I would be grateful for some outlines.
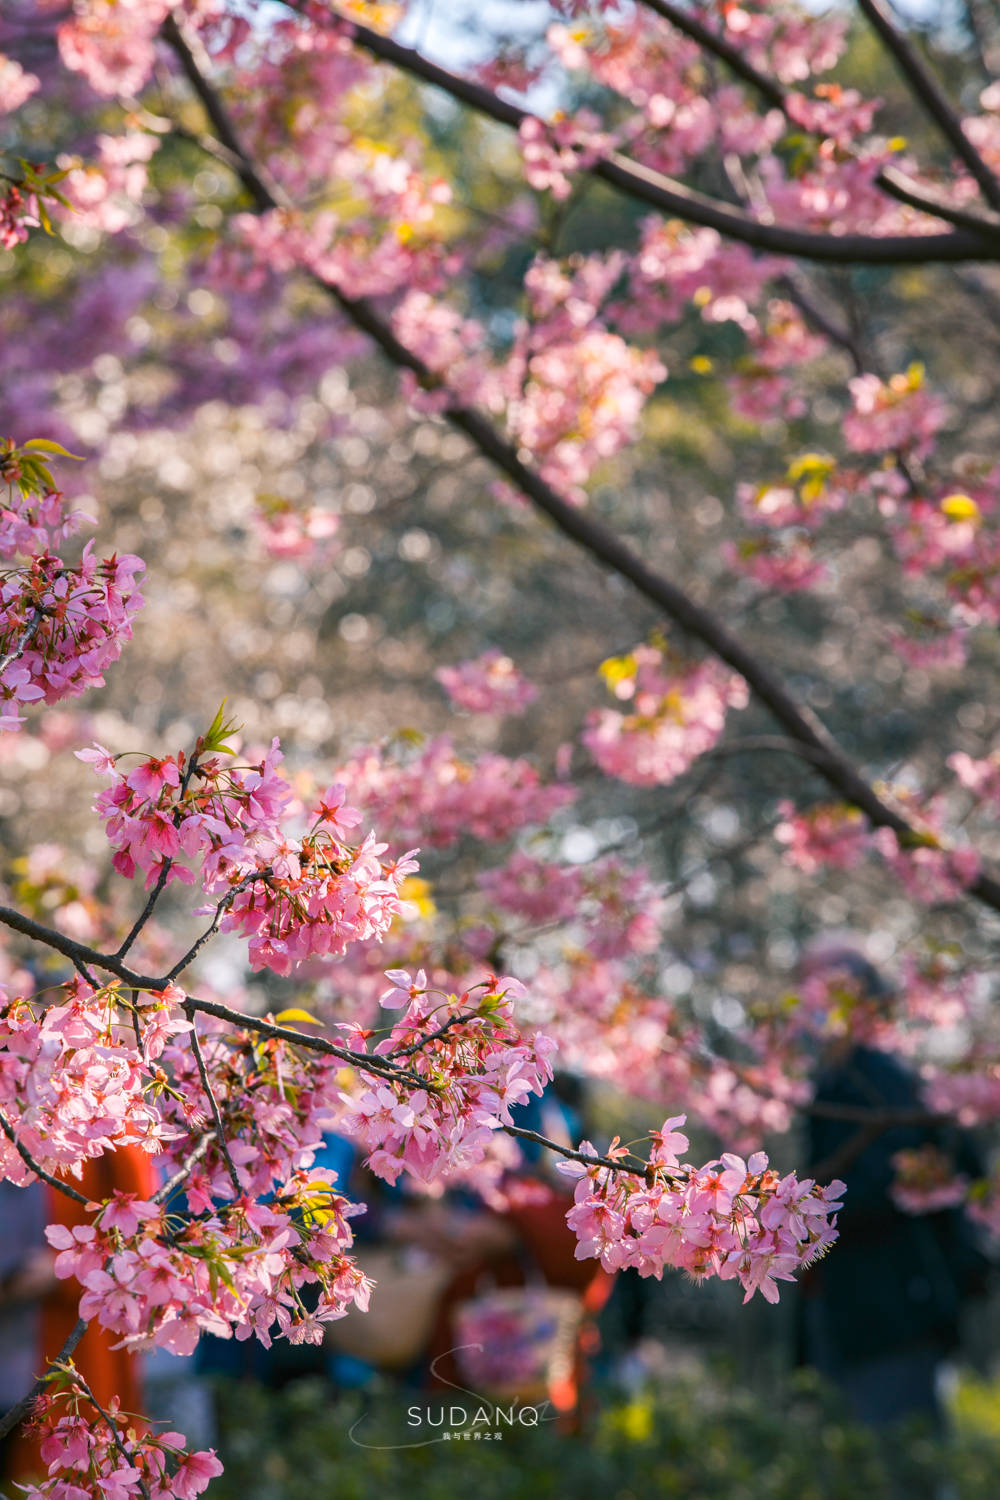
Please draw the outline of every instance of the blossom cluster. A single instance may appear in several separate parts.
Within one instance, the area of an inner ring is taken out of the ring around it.
[[[513,1002],[525,993],[519,981],[494,975],[456,996],[428,989],[425,973],[389,970],[390,987],[381,998],[382,1007],[405,1009],[373,1050],[373,1055],[404,1060],[409,1079],[378,1078],[345,1097],[341,1126],[369,1148],[367,1164],[378,1175],[393,1183],[404,1170],[424,1184],[433,1185],[481,1160],[495,1130],[514,1122],[510,1110],[533,1094],[540,1096],[551,1077],[552,1042],[540,1033],[525,1039],[514,1024]]]
[[[590,953],[600,960],[654,952],[659,944],[664,902],[660,890],[641,866],[628,867],[611,855],[582,866],[558,864],[518,850],[501,867],[482,874],[478,883],[498,906],[535,924],[560,922],[572,926]]]
[[[660,1277],[667,1267],[678,1267],[697,1279],[713,1275],[740,1281],[747,1302],[758,1290],[770,1303],[778,1301],[777,1281],[793,1279],[794,1273],[823,1254],[836,1239],[835,1217],[845,1185],[837,1180],[822,1188],[810,1180],[799,1181],[794,1173],[779,1178],[762,1151],[751,1156],[748,1162],[730,1152],[700,1168],[680,1164],[678,1153],[687,1150],[688,1138],[677,1129],[686,1119],[682,1115],[666,1120],[661,1130],[651,1133],[651,1150],[641,1174],[571,1160],[560,1164],[561,1171],[578,1179],[567,1221],[578,1236],[577,1258],[596,1257],[608,1271],[632,1266],[642,1275]],[[628,1152],[615,1141],[607,1154],[611,1161],[628,1159]],[[590,1141],[579,1146],[585,1157],[598,1155]]]
[[[581,110],[573,118],[558,114],[550,124],[531,116],[523,122],[518,133],[526,180],[537,191],[550,191],[555,199],[562,200],[570,195],[574,175],[590,166],[614,147],[613,137],[599,128],[601,122],[591,111]]]
[[[74,1277],[81,1285],[80,1316],[96,1321],[135,1349],[156,1345],[176,1354],[191,1354],[203,1332],[245,1340],[254,1334],[267,1347],[276,1335],[294,1343],[321,1342],[325,1323],[343,1316],[352,1304],[366,1309],[372,1285],[346,1253],[352,1242],[348,1214],[359,1211],[333,1188],[331,1173],[314,1168],[291,1174],[268,1205],[248,1195],[225,1205],[185,1214],[119,1192],[99,1209],[93,1222],[70,1228],[50,1225],[45,1234],[56,1255],[54,1268],[57,1278]],[[301,1289],[318,1286],[320,1296],[307,1306]]]
[[[223,1469],[213,1449],[188,1452],[183,1434],[170,1431],[155,1435],[129,1426],[130,1414],[120,1413],[116,1397],[106,1412],[94,1412],[84,1391],[75,1386],[72,1369],[63,1378],[69,1388],[37,1399],[31,1425],[39,1440],[41,1458],[47,1469],[47,1478],[19,1487],[27,1500],[86,1500],[97,1494],[104,1500],[194,1500]]]
[[[95,557],[92,543],[88,543],[79,566],[68,568],[57,556],[36,556],[28,567],[8,573],[0,584],[0,646],[6,662],[0,678],[0,729],[15,729],[25,722],[22,707],[33,702],[53,703],[104,684],[103,671],[120,656],[123,644],[132,638],[132,619],[144,603],[136,581],[144,566],[140,558],[128,554],[102,559]]]
[[[749,694],[744,679],[713,660],[692,664],[676,657],[666,646],[639,644],[627,657],[611,659],[602,666],[602,674],[617,699],[631,702],[633,710],[629,715],[610,709],[592,711],[581,739],[605,774],[636,785],[666,785],[685,773],[695,759],[713,747],[723,731],[728,708],[745,708]]]
[[[436,680],[442,685],[452,702],[458,707],[474,713],[522,713],[538,696],[538,688],[520,672],[511,659],[494,647],[475,659],[462,662],[456,666],[439,668],[435,673]]]
[[[151,998],[143,1010],[144,1025],[141,1049],[136,1047],[131,1021],[119,1011],[114,989],[94,992],[78,981],[71,984],[66,1002],[38,1008],[20,997],[6,1003],[0,1013],[0,1108],[19,1144],[36,1164],[51,1172],[79,1170],[79,1163],[130,1141],[153,1153],[177,1133],[163,1118],[155,1100],[156,1063],[167,1040],[190,1030],[190,1024],[176,1012],[169,996]],[[0,1138],[0,1175],[22,1185],[34,1177],[10,1138]]]
[[[23,707],[34,702],[54,703],[104,684],[103,671],[120,656],[123,644],[132,638],[132,621],[144,602],[137,583],[145,564],[131,553],[97,558],[92,541],[86,544],[80,562],[70,566],[52,549],[88,519],[80,512],[67,510],[63,495],[54,489],[46,461],[48,453],[65,454],[58,445],[35,439],[18,448],[9,438],[0,445],[0,481],[8,487],[8,502],[0,513],[0,557],[7,561],[23,556],[27,560],[7,570],[0,579],[0,730],[17,730],[24,722]]]
[[[927,455],[936,433],[948,414],[944,402],[926,388],[922,366],[914,364],[904,373],[894,375],[886,382],[873,374],[858,375],[849,382],[854,410],[844,419],[843,432],[848,445],[857,452],[907,451],[918,457]]]
[[[392,750],[372,747],[358,751],[337,770],[350,798],[364,805],[386,835],[405,840],[419,832],[425,844],[446,848],[464,835],[497,842],[530,825],[545,823],[557,809],[573,801],[576,792],[569,786],[546,783],[527,759],[487,753],[468,761],[457,753],[449,736],[437,736],[408,750],[402,745]]]
[[[392,863],[380,860],[387,848],[370,833],[357,845],[348,842],[362,815],[347,804],[343,786],[334,783],[309,809],[297,808],[291,787],[279,773],[282,756],[276,739],[259,762],[242,767],[231,765],[231,751],[144,759],[131,771],[101,746],[77,753],[113,782],[97,799],[95,809],[104,817],[115,868],[128,879],[143,871],[148,886],[177,879],[200,882],[207,896],[217,896],[221,931],[237,931],[247,939],[251,966],[286,974],[309,956],[341,955],[351,942],[382,936],[400,910],[399,885],[416,866],[409,853]],[[289,826],[295,812],[306,827],[296,835]]]
[[[828,867],[844,869],[853,868],[863,857],[870,844],[870,834],[866,820],[859,810],[847,804],[820,804],[800,813],[790,801],[783,800],[778,807],[781,818],[774,831],[775,839],[786,848],[788,862],[808,875]]]

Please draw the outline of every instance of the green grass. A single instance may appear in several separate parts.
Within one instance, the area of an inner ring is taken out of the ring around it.
[[[439,1411],[439,1396],[387,1389],[370,1398],[333,1398],[320,1383],[299,1383],[278,1394],[244,1383],[219,1387],[220,1451],[228,1471],[211,1489],[213,1500],[365,1500],[376,1494],[406,1500],[566,1500],[673,1500],[922,1500],[946,1493],[950,1500],[995,1500],[1000,1490],[1000,1387],[965,1379],[957,1392],[955,1435],[944,1445],[913,1429],[886,1440],[844,1421],[833,1396],[804,1374],[765,1398],[711,1376],[632,1398],[601,1392],[580,1434],[567,1434],[550,1421],[531,1429],[502,1427],[503,1439],[437,1440],[426,1446],[398,1446],[440,1435],[441,1428],[408,1425],[408,1407]],[[475,1402],[456,1394],[455,1401],[474,1416]]]

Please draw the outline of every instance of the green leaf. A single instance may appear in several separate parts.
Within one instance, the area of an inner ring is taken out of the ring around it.
[[[302,1008],[291,1008],[282,1011],[275,1016],[276,1024],[286,1026],[292,1023],[322,1025],[321,1021]]]
[[[225,716],[226,707],[228,700],[224,699],[207,731],[200,741],[199,747],[202,752],[233,754],[237,753],[234,748],[225,743],[228,736],[239,731],[242,727],[235,719],[227,720]]]
[[[52,441],[44,439],[31,439],[23,444],[23,450],[50,453],[76,461],[83,461],[83,456],[72,454],[61,445]]]

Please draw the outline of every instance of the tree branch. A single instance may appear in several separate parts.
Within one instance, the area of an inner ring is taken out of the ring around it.
[[[792,125],[802,128],[789,107],[790,93],[774,79],[750,63],[737,47],[667,0],[640,0],[643,4],[695,41],[755,91],[765,104],[782,112]],[[878,185],[896,199],[923,212],[975,233],[1000,231],[1000,223],[993,214],[976,213],[953,205],[932,190],[914,182],[896,168],[884,166],[876,176]],[[974,151],[961,129],[960,123],[956,121],[963,142]]]
[[[585,169],[590,175],[672,217],[709,228],[760,251],[833,264],[918,264],[1000,260],[1000,237],[986,221],[980,230],[958,229],[945,233],[876,236],[851,233],[836,235],[761,222],[735,208],[612,151]],[[334,17],[357,47],[434,86],[491,119],[515,129],[535,115],[499,97],[490,90],[427,59],[417,52],[357,22]],[[257,202],[261,175],[246,176],[245,161],[240,176]],[[164,36],[177,51],[178,28],[172,18],[164,26]],[[186,75],[197,89],[190,63],[178,51]],[[301,12],[303,0],[282,0],[290,10]],[[233,149],[233,136],[219,135],[225,147]],[[762,74],[755,86],[770,86]]]
[[[234,1195],[237,1200],[242,1196],[243,1190],[227,1143],[223,1121],[217,1100],[211,1085],[197,1031],[194,1009],[190,1003],[185,1003],[183,1008],[192,1026],[190,1037],[191,1044],[202,1086],[207,1098],[215,1127],[215,1136],[234,1190]]]
[[[53,1370],[62,1370],[69,1376],[106,1423],[112,1435],[112,1440],[124,1466],[128,1468],[133,1467],[131,1456],[125,1446],[116,1423],[98,1401],[90,1386],[75,1366],[61,1359],[53,1363]],[[138,1477],[139,1491],[144,1500],[150,1500],[150,1492],[144,1478]]]
[[[36,635],[44,617],[43,612],[36,609],[16,645],[0,659],[0,677],[6,668],[22,656]]]
[[[50,1174],[36,1162],[29,1152],[18,1139],[14,1130],[4,1114],[0,1111],[0,1129],[14,1147],[28,1168],[40,1179],[59,1192],[84,1206],[91,1202],[88,1198],[72,1187]]]
[[[1000,184],[965,133],[961,121],[935,79],[907,38],[895,25],[878,0],[858,0],[859,6],[896,62],[914,97],[964,164],[979,186],[987,203],[995,210],[1000,210]]]
[[[177,1170],[154,1194],[151,1201],[157,1203],[166,1202],[175,1190],[185,1181],[194,1165],[204,1157],[216,1136],[214,1131],[206,1131],[201,1137],[194,1148],[188,1155]]]
[[[973,212],[966,208],[954,205],[934,189],[916,181],[895,167],[883,167],[877,177],[878,184],[888,193],[899,201],[926,213],[948,221],[959,227],[975,231],[992,227],[995,233],[1000,234],[1000,216],[988,210]]]
[[[623,1171],[636,1176],[645,1177],[648,1165],[645,1161],[630,1154],[618,1160],[607,1156],[591,1155],[571,1148],[565,1147],[534,1131],[512,1125],[502,1125],[501,1129],[510,1136],[540,1145],[568,1159],[590,1166],[603,1166],[618,1172]],[[664,1173],[664,1180],[675,1181],[680,1180]]]
[[[679,586],[654,570],[601,521],[565,501],[542,477],[522,460],[517,449],[481,412],[465,406],[450,406],[443,415],[472,441],[479,452],[507,476],[559,529],[599,563],[629,581],[639,593],[746,679],[751,690],[797,743],[817,757],[816,763],[826,780],[847,801],[863,811],[875,827],[888,827],[908,841],[919,840],[919,831],[884,801],[845,755],[820,720],[808,708],[798,705],[778,678],[715,615],[688,596]],[[399,340],[389,324],[368,299],[351,298],[313,272],[313,279],[360,330],[366,332],[394,364],[413,373],[428,389],[441,385],[440,379]],[[264,212],[281,205],[246,152],[222,102],[208,78],[202,74],[173,17],[174,46],[209,117],[223,121],[225,145],[238,153],[244,164],[241,177]],[[981,873],[968,890],[988,907],[1000,912],[1000,881]]]
[[[0,1422],[0,1440],[6,1437],[30,1412],[37,1398],[43,1394],[52,1375],[51,1371],[37,1379],[28,1393],[17,1403],[6,1412]],[[56,1367],[71,1357],[89,1327],[89,1321],[80,1317],[51,1364]]]
[[[228,1022],[241,1028],[251,1030],[266,1038],[284,1040],[317,1052],[336,1057],[343,1062],[374,1074],[388,1081],[406,1083],[433,1093],[435,1086],[431,1081],[399,1067],[387,1059],[378,1058],[342,1047],[321,1036],[311,1036],[257,1017],[246,1015],[216,1002],[190,997],[186,1003],[192,1009]]]

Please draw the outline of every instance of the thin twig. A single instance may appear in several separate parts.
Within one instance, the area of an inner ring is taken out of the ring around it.
[[[204,1157],[215,1138],[215,1131],[206,1131],[175,1173],[155,1192],[151,1200],[154,1204],[166,1202],[174,1191],[183,1183],[190,1173],[191,1168]]]
[[[257,1017],[246,1015],[216,1002],[190,997],[186,1003],[194,1009],[271,1039],[287,1041],[314,1051],[333,1056],[350,1065],[375,1074],[389,1081],[404,1083],[433,1092],[435,1087],[431,1081],[401,1068],[389,1060],[358,1052],[339,1046],[323,1037],[309,1035]]]
[[[54,1368],[63,1370],[72,1380],[104,1420],[111,1432],[114,1444],[126,1468],[134,1467],[132,1459],[121,1438],[117,1425],[109,1413],[101,1406],[89,1385],[75,1365],[61,1360]],[[140,1476],[138,1480],[139,1491],[145,1500],[150,1500],[150,1493],[144,1479]]]
[[[115,957],[123,959],[139,935],[151,916],[155,906],[166,885],[173,862],[169,857],[163,859],[157,879],[139,916],[116,952]]]
[[[160,896],[165,888],[174,862],[171,857],[163,857],[157,879],[141,913],[116,953],[117,959],[123,959],[149,920]],[[198,753],[203,741],[199,740],[188,760],[178,789],[177,802],[172,817],[175,828],[179,828],[182,821],[182,803],[192,779],[199,767]]]
[[[185,1003],[184,1009],[192,1025],[190,1039],[203,1089],[207,1097],[215,1126],[215,1135],[231,1181],[236,1198],[240,1198],[244,1191],[230,1153],[220,1109],[209,1078],[197,1030],[194,1011],[190,1004]]]
[[[428,1045],[444,1036],[455,1026],[460,1023],[477,1019],[480,1014],[475,1011],[453,1015],[435,1031],[426,1035],[412,1045],[395,1049],[384,1055],[394,1060],[412,1056],[421,1051]]]
[[[630,1153],[618,1160],[606,1156],[592,1155],[560,1145],[538,1132],[512,1125],[502,1125],[501,1129],[507,1134],[542,1146],[553,1151],[567,1159],[589,1166],[602,1166],[617,1171],[645,1178],[649,1164],[641,1158],[636,1157]],[[663,1181],[677,1181],[677,1178],[665,1174]]]

